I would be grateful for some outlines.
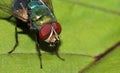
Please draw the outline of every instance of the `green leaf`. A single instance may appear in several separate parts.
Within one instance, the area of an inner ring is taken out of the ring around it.
[[[87,57],[82,57],[78,55],[74,55],[66,54],[60,55],[65,58],[65,61],[62,61],[54,56],[47,54],[42,54],[43,68],[44,69],[40,69],[39,62],[39,58],[38,60],[37,54],[14,54],[10,55],[2,54],[4,55],[0,55],[0,69],[1,73],[11,73],[9,72],[14,73],[59,73],[57,72],[62,73],[75,73],[73,72],[77,73],[79,70],[80,69],[84,68],[87,64],[89,64],[90,61],[92,61],[92,59]]]
[[[62,27],[62,32],[60,36],[61,40],[62,40],[62,44],[60,48],[60,54],[64,59],[65,57],[65,61],[63,61],[59,60],[56,56],[46,53],[42,52],[43,68],[44,69],[40,69],[39,64],[39,60],[37,56],[37,53],[35,49],[35,42],[29,35],[21,34],[19,36],[19,45],[12,55],[8,55],[7,52],[11,50],[15,43],[14,32],[15,23],[11,23],[5,20],[0,20],[0,73],[77,73],[87,67],[90,63],[94,61],[94,57],[81,56],[81,54],[84,54],[92,56],[96,56],[104,52],[109,48],[119,41],[120,37],[119,31],[120,29],[120,25],[119,20],[120,22],[119,9],[119,0],[113,0],[115,1],[109,0],[104,1],[98,0],[90,0],[92,1],[86,0],[53,0],[53,3],[54,11],[58,21],[61,23]],[[118,73],[120,72],[119,67],[119,48],[117,48],[117,49],[106,56],[89,69],[85,71],[87,72],[85,73]],[[5,13],[1,12],[0,11],[0,16],[2,15],[6,15]],[[21,29],[18,30],[21,31]]]
[[[109,54],[104,58],[100,61],[98,62],[94,65],[92,66],[94,67],[92,67],[84,73],[120,73],[119,66],[120,68],[120,60],[119,62],[120,58],[119,56],[120,52],[120,48],[119,46],[116,50],[112,51],[113,52]]]

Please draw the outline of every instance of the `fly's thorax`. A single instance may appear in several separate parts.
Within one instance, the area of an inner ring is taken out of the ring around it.
[[[37,28],[39,31],[43,25],[48,23],[52,23],[51,22],[56,20],[54,19],[49,16],[43,16],[42,18],[37,20],[33,21],[33,27]]]
[[[42,28],[40,27],[47,23],[51,23],[52,21],[56,21],[56,20],[53,14],[47,6],[40,4],[37,3],[35,4],[36,3],[32,4],[31,3],[29,4],[28,5],[30,9],[29,16],[30,14],[30,19],[31,19],[33,23],[33,27],[37,28],[38,29]]]
[[[48,23],[50,23],[55,20],[49,16],[44,16],[40,18],[41,19],[35,20],[33,22],[33,26],[39,29],[45,24]]]

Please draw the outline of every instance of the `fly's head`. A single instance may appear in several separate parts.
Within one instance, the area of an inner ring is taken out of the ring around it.
[[[61,32],[61,27],[59,23],[55,21],[50,22],[52,23],[47,23],[43,25],[39,31],[38,35],[39,33],[40,42],[40,46],[44,48],[43,50],[48,51],[49,52],[53,52],[58,51],[58,49],[61,43],[60,40],[59,36]],[[45,49],[46,47],[46,50]]]

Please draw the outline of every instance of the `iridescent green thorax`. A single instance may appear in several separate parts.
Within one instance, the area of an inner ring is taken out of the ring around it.
[[[31,19],[33,23],[33,27],[37,28],[39,30],[43,24],[44,25],[46,23],[51,23],[52,21],[56,21],[56,20],[53,14],[47,6],[43,4],[36,1],[33,1],[29,3],[28,6],[30,9],[29,16],[30,14],[30,19]]]

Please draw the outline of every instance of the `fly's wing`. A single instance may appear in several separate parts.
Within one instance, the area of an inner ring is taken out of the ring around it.
[[[52,12],[54,15],[53,8],[52,1],[50,0],[42,0],[44,3]]]
[[[27,22],[28,18],[28,10],[27,7],[28,9],[27,3],[28,5],[28,1],[26,0],[14,0],[13,7],[13,15],[19,19],[25,22]]]
[[[27,12],[27,0],[1,0],[0,3],[0,10],[3,11],[5,12],[3,13],[11,14],[8,16],[13,15],[15,17],[16,17],[21,20],[25,22],[27,22],[28,17]],[[2,16],[1,14],[0,17],[1,18],[6,18],[6,15]],[[0,13],[2,14],[1,11]]]
[[[8,14],[12,15],[12,6],[13,0],[1,0],[0,3],[0,11],[3,11]],[[0,15],[1,17],[1,13]]]
[[[50,9],[56,19],[57,21],[57,19],[54,13],[53,9],[52,0],[41,0],[39,1],[43,1],[46,6]]]

